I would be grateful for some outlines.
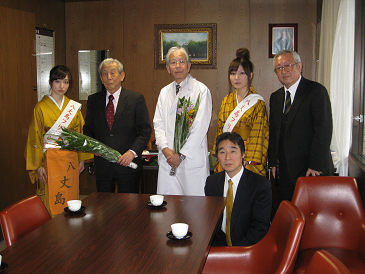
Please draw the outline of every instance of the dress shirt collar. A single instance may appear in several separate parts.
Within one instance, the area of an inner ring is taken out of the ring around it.
[[[232,180],[233,184],[233,202],[235,199],[236,193],[239,183],[244,171],[244,168],[243,165],[241,169],[234,177],[230,178],[226,172],[225,173],[225,180],[223,193],[223,197],[226,197],[229,184],[228,183],[229,179],[231,179]],[[226,208],[224,208],[223,215],[221,230],[225,233],[226,233]]]
[[[298,80],[288,89],[284,86],[285,93],[286,95],[286,90],[289,90],[291,96],[289,97],[291,97],[291,101],[293,104],[295,96],[295,95],[301,79],[302,77],[301,75]],[[285,105],[285,102],[284,103]]]
[[[233,198],[235,198],[235,196],[237,189],[238,186],[241,178],[244,171],[244,168],[243,165],[241,169],[234,177],[230,178],[228,174],[225,171],[225,180],[224,191],[223,196],[226,197],[227,192],[229,184],[228,181],[231,179],[233,183]]]
[[[117,91],[112,94],[108,91],[106,93],[106,103],[105,105],[106,107],[109,101],[109,96],[112,95],[113,95],[114,99],[113,100],[114,108],[114,112],[115,114],[118,103],[122,87],[120,87]]]
[[[181,87],[180,91],[179,94],[183,88],[186,84],[188,80],[191,76],[189,73],[188,76],[178,85],[182,86]],[[176,86],[178,83],[175,81],[174,80],[175,85],[175,89],[176,91]]]

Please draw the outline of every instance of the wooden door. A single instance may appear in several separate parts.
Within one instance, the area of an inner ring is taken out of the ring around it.
[[[33,109],[37,101],[37,94],[33,89],[36,85],[36,67],[35,46],[35,14],[8,8],[0,7],[0,133],[0,210],[21,199],[31,195],[35,194],[35,187],[31,183],[28,174],[25,169],[25,163],[24,152],[27,136],[28,127],[32,115]]]

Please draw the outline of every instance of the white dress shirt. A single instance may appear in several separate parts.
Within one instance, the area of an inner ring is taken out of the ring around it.
[[[233,187],[233,201],[235,200],[236,192],[241,178],[244,171],[244,169],[243,165],[241,169],[234,177],[230,178],[227,173],[226,171],[225,176],[225,180],[223,193],[223,197],[226,197],[229,185],[228,181],[231,179],[232,180],[233,184],[232,189]],[[224,209],[222,225],[221,229],[225,234],[226,232],[226,208]]]

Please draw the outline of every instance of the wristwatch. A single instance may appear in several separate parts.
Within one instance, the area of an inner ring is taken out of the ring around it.
[[[179,152],[178,154],[179,156],[181,161],[182,161],[187,157]]]

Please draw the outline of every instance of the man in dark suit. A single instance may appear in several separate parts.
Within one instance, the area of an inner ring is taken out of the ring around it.
[[[274,69],[279,80],[284,86],[273,93],[270,98],[270,115],[269,119],[270,125],[269,156],[269,167],[272,167],[272,173],[274,178],[278,179],[279,200],[291,200],[295,186],[298,177],[307,176],[332,175],[334,171],[330,150],[330,146],[332,135],[332,122],[331,103],[326,88],[319,83],[308,80],[301,76],[302,70],[302,63],[299,55],[295,51],[283,50],[276,54],[274,58]]]
[[[103,84],[107,90],[90,95],[88,99],[85,123],[83,130],[84,134],[94,138],[116,150],[122,154],[117,163],[112,163],[98,156],[94,157],[94,170],[96,177],[97,190],[100,192],[115,192],[115,183],[117,183],[118,192],[122,193],[138,193],[139,189],[139,175],[142,168],[142,162],[141,155],[147,144],[150,138],[151,130],[150,122],[147,108],[144,97],[142,94],[123,88],[122,85],[125,75],[122,64],[117,59],[107,58],[99,65],[99,73]],[[133,162],[138,165],[137,170],[127,166]]]
[[[271,182],[264,177],[244,168],[243,163],[245,155],[244,142],[239,134],[234,132],[226,132],[217,137],[216,144],[216,153],[219,162],[224,171],[212,175],[207,178],[205,188],[205,195],[227,197],[226,206],[219,224],[219,229],[213,240],[212,246],[250,246],[260,241],[267,233],[270,223],[272,204]],[[232,187],[233,198],[231,206],[230,205],[230,183]]]

